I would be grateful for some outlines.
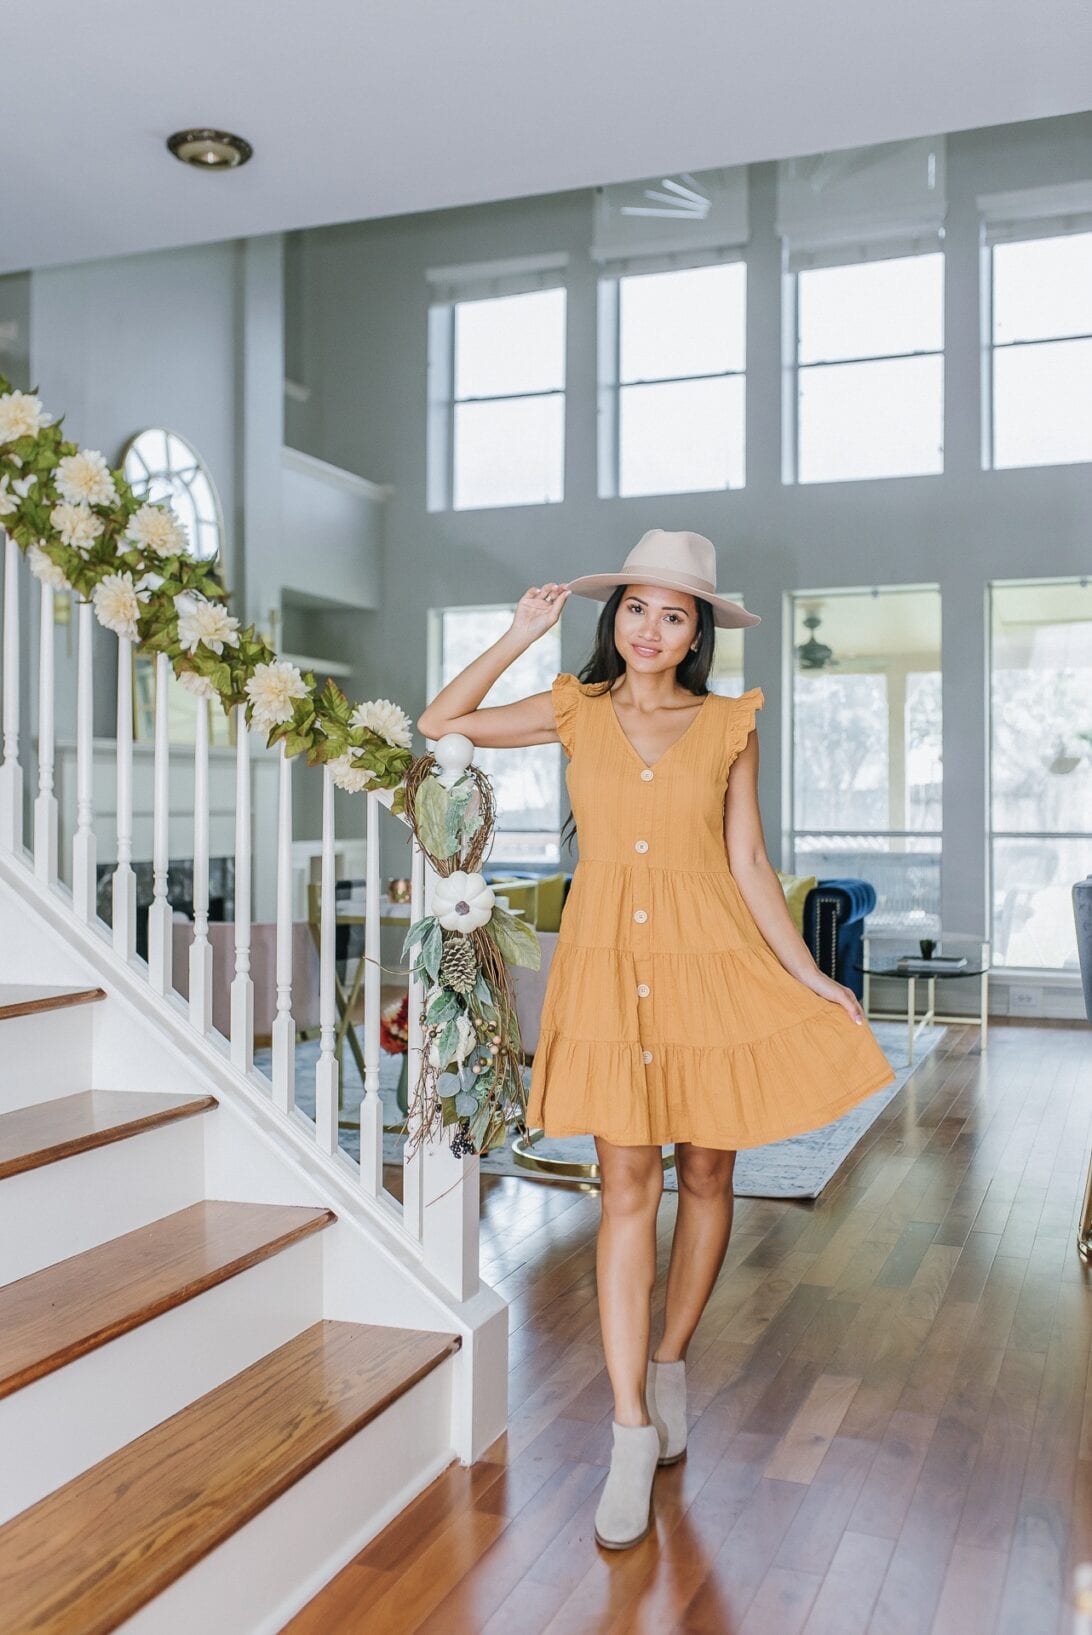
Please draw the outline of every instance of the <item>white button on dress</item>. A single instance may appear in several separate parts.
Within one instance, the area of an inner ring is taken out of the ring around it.
[[[651,1063],[653,1060],[653,1052],[647,1049],[642,1052],[643,1061],[647,1064]]]
[[[640,776],[643,781],[652,781],[654,774],[651,769],[646,768],[641,771]]]
[[[648,851],[649,847],[648,841],[643,839],[635,842],[635,850],[639,853],[644,853]]]
[[[650,988],[648,984],[644,983],[640,983],[637,987],[637,993],[639,997],[647,997],[650,992]]]
[[[639,923],[644,923],[648,917],[647,912],[643,909],[639,909],[634,912],[633,919]]]

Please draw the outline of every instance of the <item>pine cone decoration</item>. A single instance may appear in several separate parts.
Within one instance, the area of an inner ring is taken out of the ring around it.
[[[439,969],[439,979],[441,984],[462,995],[473,990],[477,974],[477,961],[470,938],[457,932],[445,937],[442,957]]]

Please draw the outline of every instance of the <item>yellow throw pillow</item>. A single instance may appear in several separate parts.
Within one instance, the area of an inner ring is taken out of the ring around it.
[[[541,876],[538,881],[538,908],[537,929],[556,933],[560,927],[566,877],[564,871],[556,874]]]
[[[810,891],[817,886],[817,876],[797,876],[777,870],[776,872],[783,889],[790,914],[799,933],[803,936],[803,920],[805,903]]]

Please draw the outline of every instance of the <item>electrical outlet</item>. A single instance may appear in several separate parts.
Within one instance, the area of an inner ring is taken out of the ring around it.
[[[1009,1014],[1040,1014],[1042,1009],[1043,992],[1041,987],[1033,987],[1011,986],[1009,990]]]

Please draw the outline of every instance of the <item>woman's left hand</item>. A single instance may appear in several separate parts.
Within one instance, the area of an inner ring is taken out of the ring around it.
[[[852,989],[835,981],[817,970],[814,976],[805,980],[805,985],[820,996],[841,1005],[856,1024],[863,1024],[865,1019],[860,1002]]]

